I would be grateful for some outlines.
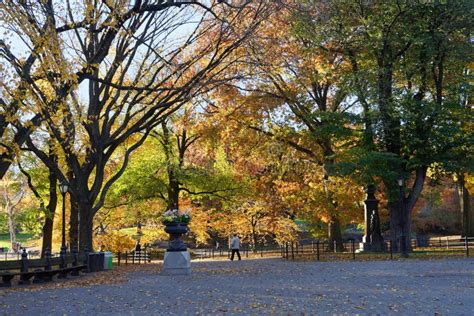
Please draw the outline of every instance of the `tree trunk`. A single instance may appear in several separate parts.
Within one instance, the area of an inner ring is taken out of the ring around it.
[[[176,175],[175,167],[179,168],[181,165],[175,166],[173,159],[173,153],[172,146],[170,138],[170,131],[167,126],[165,121],[161,123],[162,127],[163,133],[161,143],[166,157],[167,167],[168,182],[167,193],[168,193],[167,200],[167,206],[168,210],[175,209],[179,210],[179,201],[180,185]]]
[[[255,222],[256,223],[252,223],[252,233],[253,245],[252,249],[254,253],[257,253],[257,249],[258,237],[256,230],[256,225],[258,224]]]
[[[79,209],[77,205],[77,204],[72,197],[71,195],[70,197],[70,221],[69,234],[70,252],[74,249],[78,250],[79,232]]]
[[[10,245],[12,250],[15,249],[16,249],[16,242],[17,244],[16,237],[16,231],[14,217],[14,208],[11,206],[7,204],[6,208],[7,210],[8,221],[8,225],[10,237]]]
[[[342,233],[339,219],[335,216],[332,216],[328,224],[328,250],[334,251],[334,243],[336,243],[336,250],[338,251],[342,251],[343,249]]]
[[[404,236],[406,236],[406,243],[405,247],[408,251],[412,251],[411,236],[412,217],[412,213],[413,207],[410,207],[407,202],[404,207],[404,215],[403,213],[405,226],[404,229]]]
[[[9,195],[9,180],[7,179],[8,180],[3,183],[3,199],[4,209],[6,210],[8,226],[10,238],[10,246],[12,250],[16,250],[16,234],[14,216],[15,203],[12,202]]]
[[[168,193],[168,209],[179,209],[179,193],[180,189],[178,181],[174,179],[174,172],[169,170],[168,174],[169,178]]]
[[[401,251],[401,238],[403,235],[405,242],[405,247],[406,251],[412,251],[411,242],[411,226],[413,205],[409,204],[405,198],[402,205],[399,199],[397,200],[388,202],[388,206],[390,214],[390,230],[391,234],[392,250],[395,252]]]
[[[470,205],[470,195],[465,185],[465,181],[464,174],[459,173],[457,177],[458,179],[457,183],[458,195],[460,207],[462,223],[462,236],[474,237],[474,215],[471,210]]]
[[[55,174],[50,169],[49,174],[49,202],[46,208],[45,213],[45,221],[42,230],[43,238],[42,242],[41,257],[43,258],[47,247],[51,252],[52,248],[53,226],[54,222],[54,218],[57,205],[57,178]]]
[[[328,210],[331,215],[330,216],[328,224],[328,250],[334,251],[334,245],[336,242],[336,251],[343,251],[343,242],[342,237],[341,224],[337,215],[338,213],[338,201],[334,199],[334,194],[329,188],[329,174],[328,167],[334,164],[334,159],[331,157],[334,155],[334,151],[332,149],[332,142],[328,139],[326,139],[320,144],[323,149],[324,153],[323,178],[324,190],[328,207]]]
[[[83,252],[84,250],[93,251],[93,237],[92,239],[93,231],[93,220],[92,207],[90,203],[86,200],[79,200],[78,204],[80,225],[79,226],[79,251]]]
[[[399,193],[398,199],[395,199],[394,186],[390,186],[386,183],[384,184],[388,187],[388,192],[391,192],[389,199],[388,206],[390,214],[390,225],[392,245],[393,251],[399,251],[400,237],[404,235],[405,241],[405,249],[410,252],[411,248],[411,229],[412,211],[423,189],[426,177],[427,167],[421,166],[415,170],[415,179],[409,193],[407,198],[405,194],[405,183]]]
[[[45,217],[45,221],[42,230],[43,237],[42,241],[41,258],[44,258],[45,252],[47,248],[51,251],[52,247],[53,227],[54,219],[53,221],[54,215],[53,213],[51,218],[49,215]]]
[[[404,212],[404,221],[405,225],[404,236],[406,236],[406,248],[409,252],[412,249],[411,244],[411,234],[412,212],[414,207],[420,196],[423,189],[426,178],[428,167],[424,166],[421,166],[416,169],[415,174],[415,180],[412,186],[408,197],[403,200],[404,202],[403,208]]]
[[[70,211],[69,216],[69,250],[71,251],[74,249],[79,250],[79,208],[77,202],[72,194],[69,194],[69,207]],[[67,174],[69,185],[73,186],[76,185],[74,178],[74,173],[70,170]]]
[[[388,204],[388,208],[390,215],[390,238],[392,246],[392,250],[395,252],[399,252],[399,238],[401,234],[401,230],[400,215],[401,210],[400,206],[401,206],[399,199],[393,200],[389,199]]]
[[[12,163],[10,156],[4,157],[3,158],[3,154],[0,160],[0,179],[4,179],[3,178],[7,172]]]

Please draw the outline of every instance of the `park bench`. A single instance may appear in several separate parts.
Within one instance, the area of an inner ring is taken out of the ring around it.
[[[80,265],[66,268],[62,268],[51,270],[42,270],[38,269],[33,271],[23,272],[9,272],[9,271],[1,273],[0,274],[2,278],[2,282],[0,285],[2,287],[11,287],[11,282],[15,276],[19,276],[19,284],[30,284],[32,277],[33,279],[33,283],[42,283],[46,282],[51,281],[55,275],[59,275],[65,277],[69,274],[74,271],[78,272],[85,269],[87,265]]]
[[[69,256],[65,257],[65,263],[66,267],[61,267],[54,269],[52,267],[61,265],[62,259],[58,257],[52,258],[49,253],[47,255],[45,259],[28,260],[26,252],[25,250],[22,255],[22,259],[20,261],[4,262],[2,265],[1,270],[8,270],[4,272],[0,272],[1,282],[0,287],[10,287],[11,283],[15,276],[19,276],[19,284],[30,284],[30,280],[33,278],[33,283],[42,283],[51,281],[56,274],[60,278],[66,278],[69,274],[76,277],[82,271],[87,270],[87,265],[85,264],[79,263],[77,255],[73,257]],[[28,270],[31,268],[38,268],[32,271]],[[70,262],[71,266],[67,267]]]

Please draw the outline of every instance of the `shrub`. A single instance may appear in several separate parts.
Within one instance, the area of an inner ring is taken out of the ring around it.
[[[96,236],[95,241],[95,249],[101,249],[113,252],[123,252],[133,250],[135,242],[130,236],[124,233],[117,231],[111,231],[105,234]]]

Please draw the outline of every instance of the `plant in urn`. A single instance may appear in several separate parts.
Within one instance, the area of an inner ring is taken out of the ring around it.
[[[190,211],[188,210],[181,211],[181,212],[176,209],[167,210],[163,215],[161,219],[163,224],[165,225],[165,232],[170,235],[169,245],[167,251],[172,252],[186,251],[187,249],[186,244],[179,238],[184,234],[188,232],[188,224],[190,220]]]

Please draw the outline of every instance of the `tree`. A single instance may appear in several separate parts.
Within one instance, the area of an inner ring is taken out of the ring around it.
[[[347,99],[348,94],[346,82],[347,63],[343,60],[340,52],[330,50],[331,43],[321,44],[317,47],[308,47],[304,38],[299,36],[298,27],[298,20],[294,20],[294,10],[289,9],[268,23],[268,27],[263,40],[258,38],[248,46],[255,60],[255,64],[259,65],[261,81],[255,85],[255,90],[260,94],[279,99],[283,106],[289,108],[289,124],[284,125],[278,121],[273,122],[274,133],[291,138],[293,133],[299,138],[306,137],[308,142],[313,142],[315,147],[301,146],[292,146],[310,158],[317,157],[315,168],[321,168],[321,182],[326,183],[323,187],[323,195],[326,199],[328,234],[329,243],[331,248],[336,243],[340,250],[342,246],[342,239],[339,204],[338,200],[334,198],[335,192],[331,191],[330,183],[336,175],[334,165],[339,159],[341,149],[349,147],[352,138],[351,124],[354,120],[349,113],[354,103]],[[265,44],[269,37],[279,45],[269,46]],[[285,111],[278,107],[274,112]]]
[[[16,235],[17,229],[17,225],[15,219],[17,215],[17,207],[22,200],[25,194],[24,185],[22,182],[16,179],[12,176],[8,176],[1,180],[2,200],[2,212],[7,214],[7,218],[8,224],[8,228],[10,236],[11,249],[17,249]]]
[[[439,179],[434,178],[432,174],[414,210],[413,229],[418,234],[424,235],[428,233],[445,234],[458,234],[461,226],[461,217],[459,216],[458,201],[456,194],[456,187],[451,178],[445,175]]]
[[[238,176],[236,180],[242,188],[238,195],[234,195],[232,200],[217,214],[223,214],[213,225],[220,236],[228,236],[236,232],[246,241],[255,247],[266,238],[272,238],[279,243],[295,240],[297,236],[298,230],[294,221],[295,217],[306,211],[311,212],[310,207],[306,209],[299,208],[308,201],[301,199],[301,204],[289,203],[285,198],[286,192],[280,191],[281,186],[291,185],[290,180],[293,174],[296,179],[300,176],[294,163],[300,161],[302,165],[308,165],[307,161],[303,162],[304,155],[290,147],[286,147],[274,139],[261,132],[261,127],[265,124],[259,111],[261,104],[262,97],[255,98],[256,102],[248,102],[247,98],[242,96],[235,87],[226,86],[222,88],[212,96],[212,100],[206,109],[205,115],[213,119],[205,119],[207,133],[212,135],[221,145],[225,150],[227,159]],[[308,195],[312,194],[315,190],[310,189]],[[275,99],[269,98],[269,102]]]
[[[346,74],[348,66],[339,52],[335,52],[324,46],[313,48],[306,45],[304,39],[294,35],[298,26],[294,20],[295,9],[286,8],[266,21],[255,36],[244,45],[250,60],[245,77],[231,87],[219,90],[221,94],[229,94],[216,103],[221,107],[224,102],[235,105],[231,117],[244,126],[289,146],[301,153],[301,160],[312,164],[319,174],[321,182],[330,183],[336,175],[334,166],[340,159],[342,151],[353,143],[354,134],[351,130],[354,116],[349,113],[354,102],[347,99]],[[325,185],[322,193],[327,201],[326,206],[328,210],[325,217],[328,228],[328,237],[332,248],[335,240],[338,248],[342,249],[342,236],[338,201],[333,198],[334,192],[329,190],[333,186]]]
[[[193,218],[190,225],[190,231],[198,243],[206,243],[209,238],[210,218],[215,208],[221,205],[223,201],[231,199],[241,190],[240,184],[235,181],[235,175],[228,165],[225,155],[218,144],[201,136],[198,119],[191,114],[191,109],[187,107],[171,117],[158,128],[153,131],[150,138],[134,154],[127,169],[124,174],[112,187],[106,201],[107,215],[117,223],[113,212],[120,212],[123,226],[138,222],[148,226],[161,227],[159,216],[167,209],[191,209]],[[128,211],[114,210],[114,206],[123,207]],[[124,216],[129,219],[125,223]],[[106,218],[107,224],[111,221]],[[106,217],[101,214],[100,218]]]
[[[41,257],[44,257],[46,249],[52,250],[53,227],[57,204],[57,185],[58,183],[56,174],[52,170],[37,165],[42,163],[26,155],[22,157],[17,157],[19,161],[21,159],[26,160],[26,162],[18,162],[19,171],[26,177],[28,187],[35,197],[39,204],[39,209],[44,218],[44,222],[42,226],[42,240]],[[49,159],[56,162],[57,158],[51,144],[49,144]]]
[[[471,176],[461,172],[457,176],[457,187],[458,199],[460,207],[461,212],[462,224],[462,236],[470,237],[474,236],[474,218],[473,209],[471,206],[471,202],[470,198],[472,189],[472,185],[473,181]]]
[[[81,249],[92,248],[92,225],[94,216],[103,205],[109,188],[124,172],[131,153],[139,147],[155,127],[194,96],[216,85],[213,71],[221,71],[233,64],[234,60],[228,60],[229,54],[243,42],[258,24],[264,9],[263,5],[246,3],[238,7],[212,4],[208,7],[199,1],[189,1],[186,6],[176,2],[151,4],[146,1],[122,2],[102,2],[96,5],[93,0],[83,2],[68,2],[63,6],[51,1],[32,3],[2,2],[2,11],[9,26],[27,44],[29,56],[24,63],[3,40],[0,47],[0,54],[16,77],[7,89],[9,100],[2,103],[9,109],[16,104],[15,117],[7,120],[18,132],[27,128],[26,148],[36,154],[60,179],[69,181],[71,198],[79,213],[79,243]],[[40,130],[32,131],[32,123],[22,124],[22,118],[32,111],[38,114],[41,122],[53,136],[58,146],[59,163],[52,162],[35,139]],[[200,40],[204,35],[212,33],[214,41],[206,42]],[[195,28],[187,30],[186,21],[196,19]],[[121,165],[114,174],[109,174],[112,165]],[[87,96],[80,95],[81,89],[86,89]],[[185,38],[177,37],[180,32],[187,34]],[[13,139],[13,144],[21,143]],[[121,156],[121,161],[114,161]],[[174,37],[175,41],[167,40]]]
[[[369,176],[383,180],[389,202],[392,241],[405,236],[409,248],[411,212],[422,191],[428,169],[440,163],[452,163],[455,147],[468,142],[460,127],[451,123],[473,115],[460,109],[457,94],[452,92],[466,79],[462,71],[466,62],[460,53],[467,48],[469,29],[473,26],[469,13],[473,5],[466,1],[443,3],[408,2],[398,3],[381,2],[347,3],[330,2],[318,3],[309,0],[303,5],[318,9],[302,11],[305,41],[312,47],[321,47],[321,39],[331,43],[331,50],[338,52],[350,63],[352,75],[351,91],[360,106],[365,129],[361,144],[365,154],[359,151],[358,169],[367,170]],[[404,178],[403,187],[409,187],[408,193],[399,200],[397,181],[399,177]],[[378,164],[382,163],[386,167],[376,170],[373,161]]]
[[[199,201],[202,197],[224,199],[239,188],[233,187],[233,174],[225,170],[219,163],[221,153],[219,148],[212,149],[206,148],[205,140],[201,138],[195,129],[185,127],[194,123],[188,118],[183,123],[182,118],[164,122],[156,129],[151,133],[151,137],[132,159],[129,167],[120,180],[113,186],[109,204],[113,205],[112,200],[116,200],[115,204],[131,203],[158,198],[164,205],[163,209],[181,209],[180,202],[184,200],[189,202],[194,200]],[[197,155],[205,158],[197,160],[192,158]],[[140,182],[145,182],[146,186],[136,186]]]
[[[159,140],[165,157],[167,179],[166,188],[166,193],[161,195],[166,201],[167,209],[179,209],[180,192],[185,192],[189,197],[201,195],[212,196],[220,198],[224,198],[223,194],[227,194],[236,189],[232,187],[231,181],[224,178],[228,176],[214,171],[222,171],[211,167],[203,168],[192,164],[185,165],[185,159],[189,148],[199,140],[200,135],[192,132],[186,126],[193,122],[186,117],[181,120],[181,126],[174,127],[177,131],[173,132],[173,127],[167,125],[167,121],[162,123],[160,133],[156,133],[152,134]]]

